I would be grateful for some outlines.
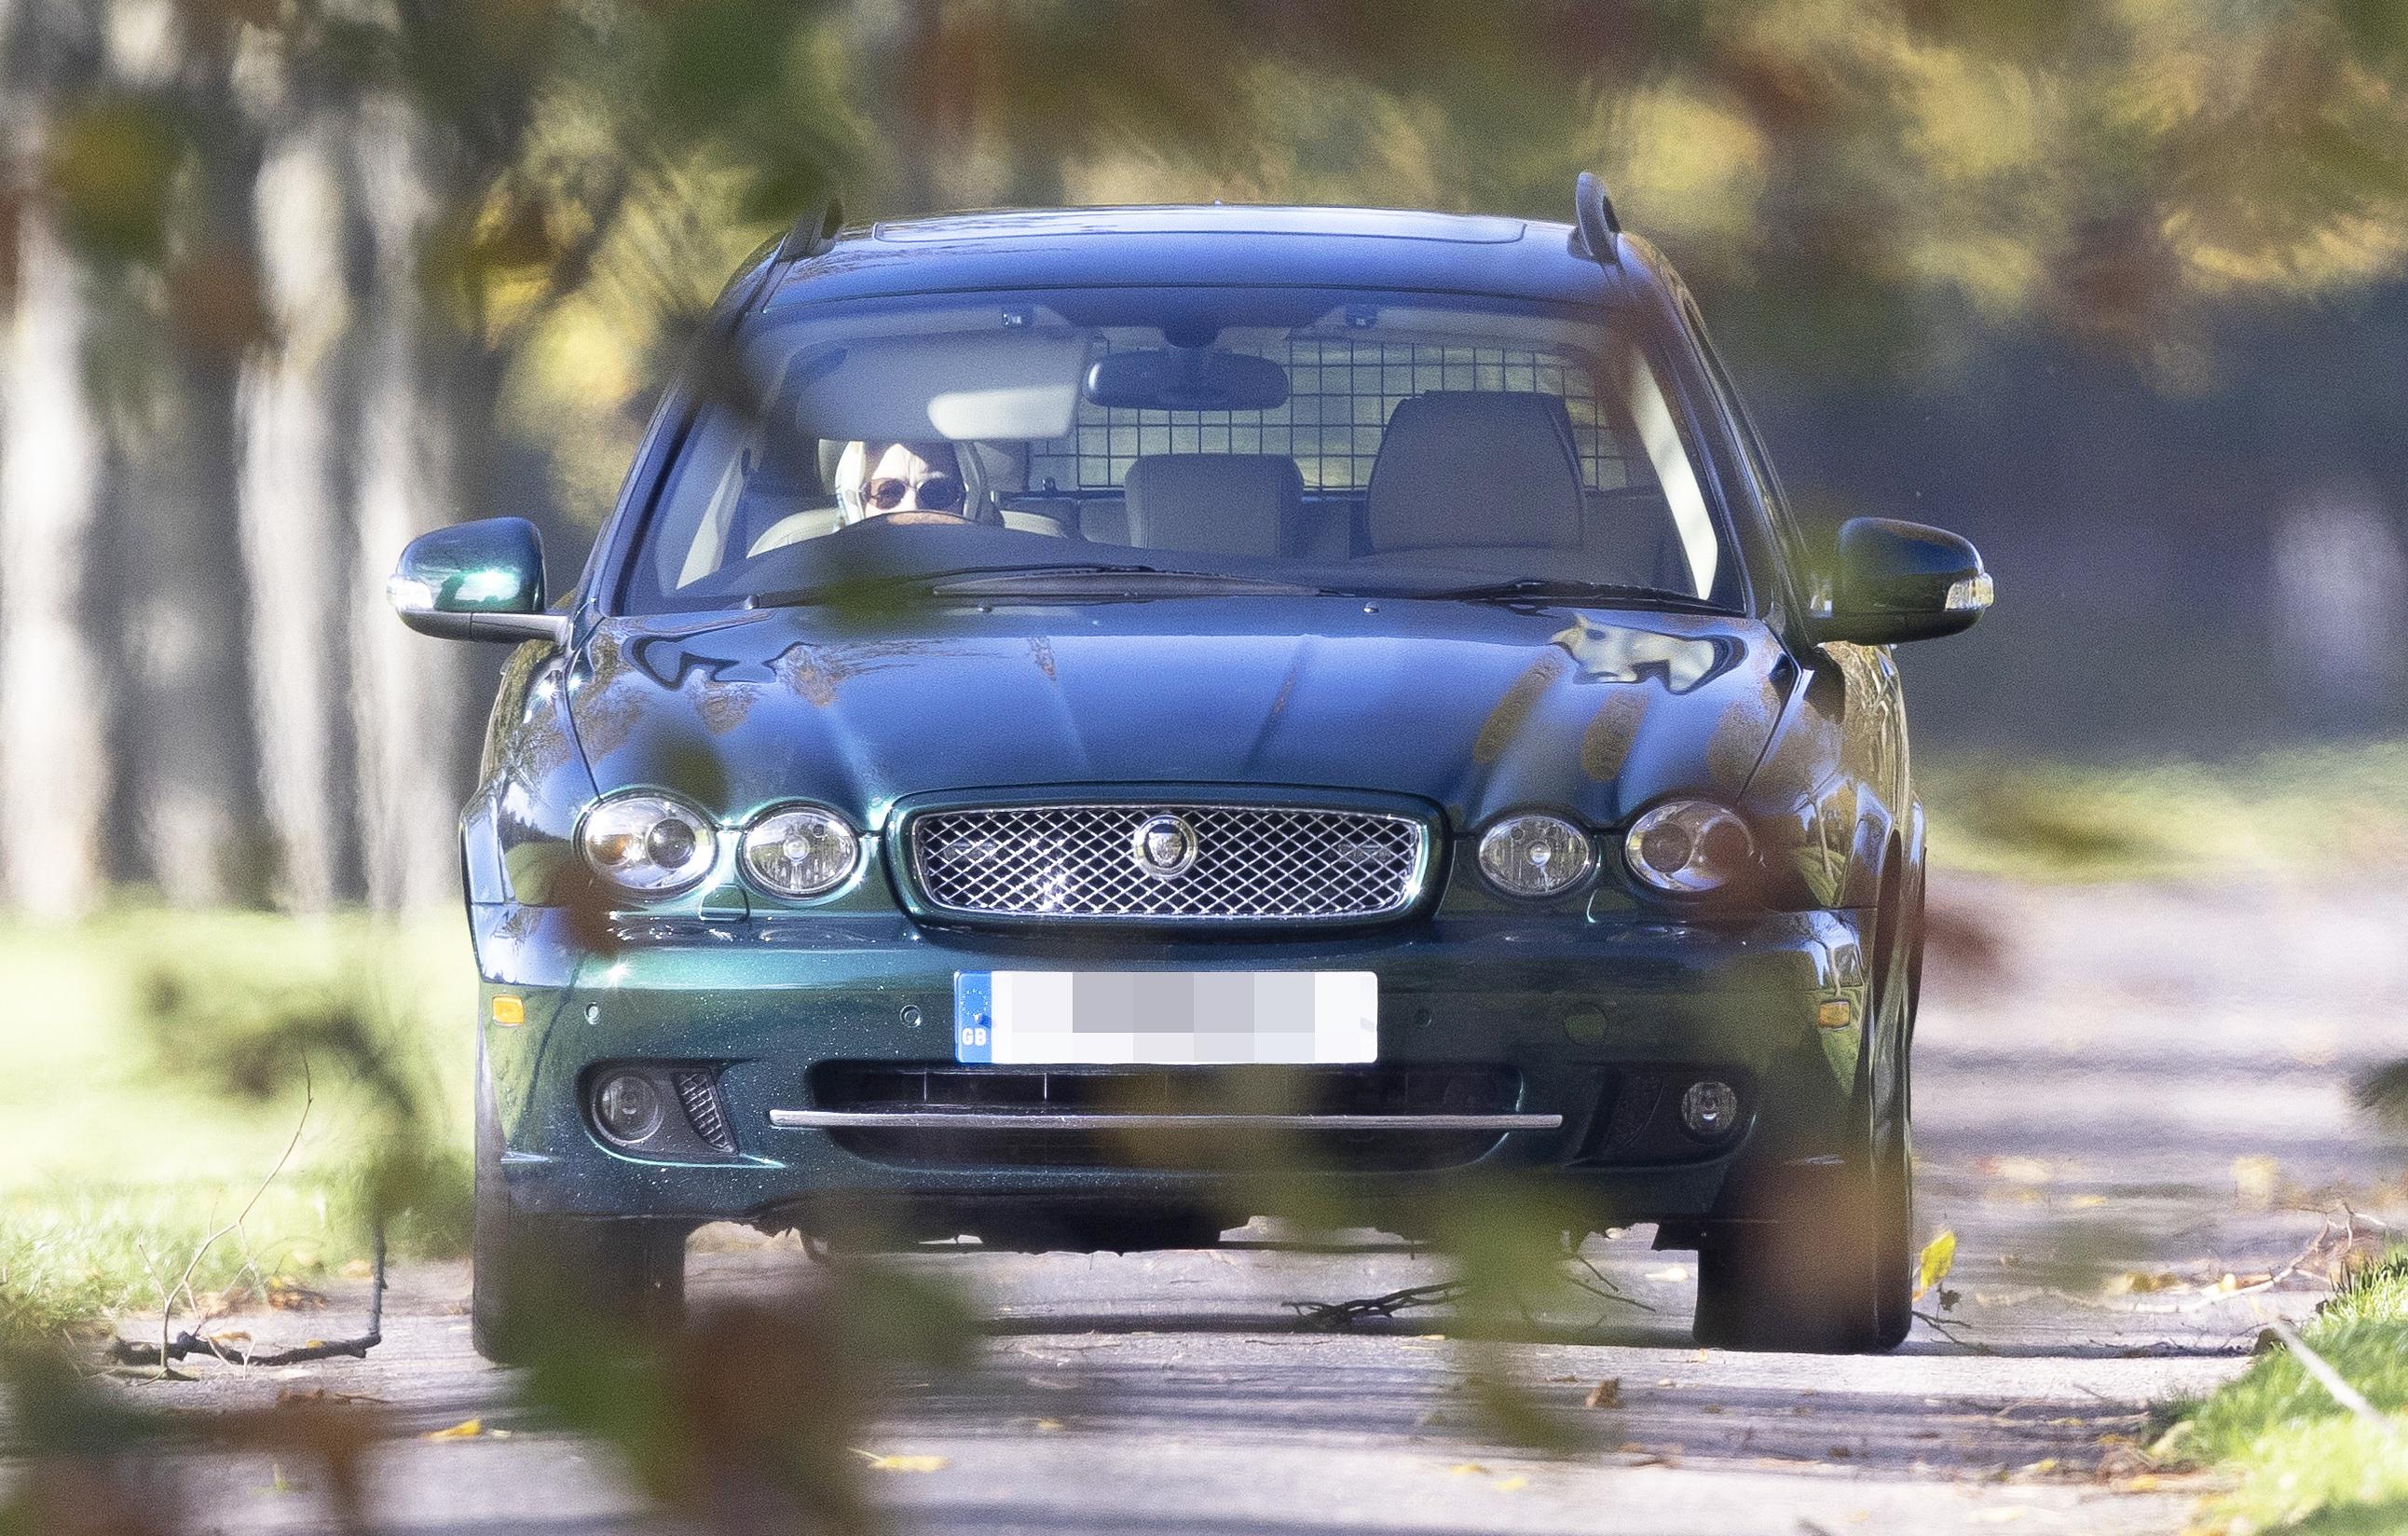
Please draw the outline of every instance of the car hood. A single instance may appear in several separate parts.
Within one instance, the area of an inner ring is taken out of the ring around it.
[[[930,607],[877,623],[809,606],[719,617],[606,620],[597,626],[570,682],[571,717],[599,788],[672,788],[732,822],[788,797],[823,801],[875,825],[906,796],[987,788],[1250,785],[1385,791],[1434,802],[1460,828],[1511,807],[1555,806],[1605,824],[1674,790],[1736,796],[1763,753],[1796,672],[1774,636],[1752,620],[1518,603],[1244,596],[1094,603]]]

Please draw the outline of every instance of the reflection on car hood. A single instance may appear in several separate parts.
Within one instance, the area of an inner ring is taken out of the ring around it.
[[[674,788],[730,820],[790,797],[824,802],[877,825],[896,798],[930,792],[1025,786],[1272,785],[1384,790],[1431,800],[1465,827],[1511,806],[1556,806],[1608,823],[1675,789],[1736,796],[1764,750],[1795,670],[1762,624],[1740,619],[1515,604],[1249,596],[1098,605],[925,608],[880,626],[815,608],[718,617],[606,621],[572,682],[572,718],[598,785]]]

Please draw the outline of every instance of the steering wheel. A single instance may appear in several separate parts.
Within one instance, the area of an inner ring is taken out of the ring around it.
[[[971,526],[974,520],[958,514],[920,509],[908,509],[877,514],[881,519],[898,525]]]

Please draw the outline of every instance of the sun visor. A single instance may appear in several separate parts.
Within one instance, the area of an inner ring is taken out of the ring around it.
[[[804,435],[825,439],[893,440],[957,439],[1058,439],[1070,434],[1092,347],[1089,336],[1006,331],[867,338],[804,355],[789,375],[788,394],[795,419]]]

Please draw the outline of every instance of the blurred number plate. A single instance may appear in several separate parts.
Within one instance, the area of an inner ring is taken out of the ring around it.
[[[1036,1065],[1192,1064],[1209,1065],[1368,1063],[1377,1060],[1377,977],[1363,971],[1150,972],[994,971],[956,973],[954,1036],[958,1062]]]

